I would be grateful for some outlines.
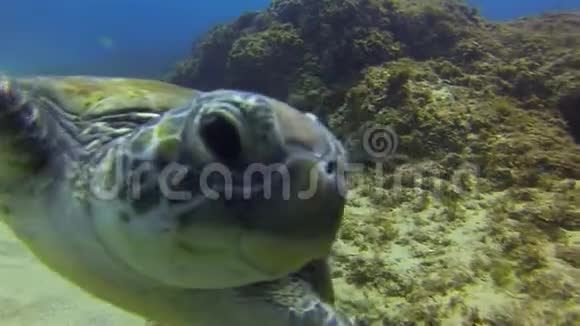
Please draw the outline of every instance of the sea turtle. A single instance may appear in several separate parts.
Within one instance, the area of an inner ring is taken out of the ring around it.
[[[152,80],[74,76],[12,79],[4,76],[0,78],[0,206],[2,218],[45,265],[94,295],[124,309],[164,325],[186,326],[255,325],[350,325],[354,322],[332,309],[333,293],[326,259],[339,228],[345,199],[340,170],[346,160],[343,146],[314,116],[299,111],[279,101],[258,94],[232,90],[202,92]]]

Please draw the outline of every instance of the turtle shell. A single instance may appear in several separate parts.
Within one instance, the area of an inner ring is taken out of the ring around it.
[[[158,81],[137,79],[78,76],[68,77],[41,77],[23,78],[12,80],[0,77],[0,115],[2,119],[0,123],[0,187],[16,183],[24,177],[30,176],[46,159],[57,151],[66,151],[73,156],[83,155],[116,138],[131,132],[136,128],[159,116],[167,110],[187,106],[198,91]]]
[[[160,113],[172,108],[185,106],[197,91],[158,81],[137,79],[75,76],[70,77],[39,77],[20,79],[18,81],[19,86],[32,97],[46,97],[53,101],[62,109],[79,117],[90,118],[130,111],[138,111],[156,113]]]

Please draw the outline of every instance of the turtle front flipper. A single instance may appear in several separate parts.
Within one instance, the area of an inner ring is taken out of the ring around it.
[[[11,189],[14,185],[19,184],[26,178],[33,176],[45,166],[49,159],[51,149],[48,140],[50,132],[50,125],[47,120],[46,115],[19,87],[15,81],[0,75],[0,189]]]
[[[278,326],[367,326],[368,322],[362,319],[348,317],[334,307],[334,291],[331,278],[330,267],[327,259],[321,259],[310,262],[299,271],[278,280],[258,283],[235,289],[235,301],[239,306],[231,309],[244,316],[238,316],[240,320],[253,319],[255,324]],[[250,322],[239,325],[253,324]]]
[[[309,282],[299,277],[290,276],[277,281],[260,283],[237,289],[237,301],[240,305],[236,312],[241,314],[238,320],[254,320],[255,324],[283,326],[361,326],[366,324],[357,319],[347,317],[333,307],[330,303],[324,302]]]

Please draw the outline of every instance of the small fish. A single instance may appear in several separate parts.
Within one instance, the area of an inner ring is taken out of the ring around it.
[[[102,36],[98,38],[98,42],[100,46],[106,49],[112,49],[114,46],[114,42],[112,38],[108,36]]]

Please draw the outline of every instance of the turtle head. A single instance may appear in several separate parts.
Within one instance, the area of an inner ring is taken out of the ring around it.
[[[346,160],[343,146],[313,115],[303,113],[281,102],[257,94],[223,90],[199,94],[188,107],[169,111],[159,119],[141,128],[114,150],[109,151],[110,160],[103,159],[99,165],[110,166],[116,157],[127,180],[133,180],[120,195],[120,216],[99,220],[99,231],[104,242],[133,268],[146,275],[172,286],[195,288],[217,288],[234,287],[261,281],[276,279],[299,269],[310,261],[327,256],[341,221],[345,199],[345,193],[341,170]]]

